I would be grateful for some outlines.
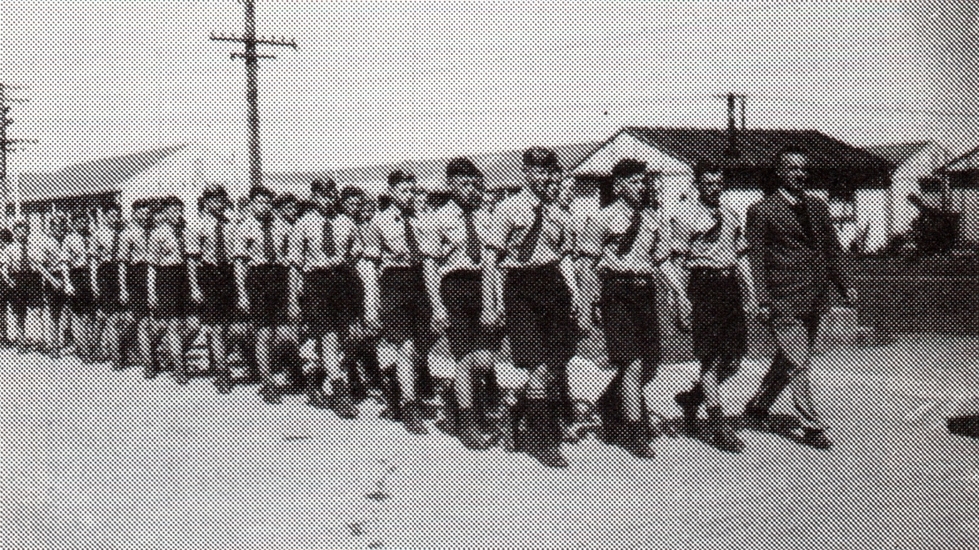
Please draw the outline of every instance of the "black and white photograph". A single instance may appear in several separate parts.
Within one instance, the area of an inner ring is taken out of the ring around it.
[[[329,2],[306,0],[0,0],[0,547],[13,550],[630,549],[979,549],[979,2],[972,0],[360,0]]]

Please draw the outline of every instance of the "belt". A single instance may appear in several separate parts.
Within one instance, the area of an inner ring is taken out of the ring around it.
[[[520,274],[527,274],[538,273],[542,271],[548,271],[558,269],[560,264],[556,263],[549,263],[547,264],[532,266],[512,267],[506,268],[509,273]]]
[[[630,273],[607,271],[602,274],[604,278],[622,282],[627,282],[643,286],[646,285],[655,283],[655,277],[651,275]]]
[[[715,278],[723,278],[733,276],[735,273],[735,267],[720,268],[710,267],[692,267],[689,272],[693,275]]]

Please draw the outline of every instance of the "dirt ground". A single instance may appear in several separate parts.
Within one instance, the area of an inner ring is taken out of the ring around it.
[[[837,445],[830,453],[811,450],[774,434],[743,431],[748,447],[742,455],[723,454],[694,438],[660,438],[657,459],[642,462],[592,439],[564,448],[572,467],[558,471],[546,470],[527,457],[498,449],[473,453],[433,428],[430,437],[416,437],[377,417],[377,405],[364,406],[360,419],[348,423],[304,405],[299,395],[276,407],[262,405],[254,387],[240,387],[230,396],[218,396],[204,378],[180,388],[166,376],[147,383],[136,369],[114,374],[106,366],[83,366],[68,358],[57,364],[40,356],[0,352],[0,413],[2,417],[2,548],[184,548],[209,549],[420,548],[979,548],[979,441],[946,434],[944,416],[979,405],[979,337],[904,336],[887,347],[832,351],[818,360],[816,386]],[[679,415],[669,398],[696,375],[695,365],[666,365],[648,389],[649,401],[662,417]],[[738,412],[763,374],[764,363],[752,360],[726,388],[727,410]],[[583,363],[572,369],[576,394],[592,395],[611,374]],[[775,408],[788,411],[785,398]]]

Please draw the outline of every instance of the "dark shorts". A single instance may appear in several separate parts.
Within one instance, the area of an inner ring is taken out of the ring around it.
[[[72,312],[79,315],[87,315],[96,313],[96,305],[95,298],[91,284],[91,274],[88,268],[72,268],[69,272],[69,279],[74,290],[74,294],[69,297],[69,306]]]
[[[56,317],[60,317],[64,309],[69,303],[69,297],[62,289],[56,288],[48,281],[44,281],[43,286],[43,293],[46,299],[49,308],[52,315]]]
[[[119,273],[120,265],[117,263],[106,263],[98,266],[96,270],[96,278],[99,294],[97,300],[97,304],[99,311],[108,314],[117,313],[121,308],[119,297],[120,290],[119,279]]]
[[[45,285],[42,277],[39,272],[23,272],[19,273],[12,273],[11,278],[14,283],[10,296],[10,304],[15,313],[22,315],[26,312],[27,308],[40,308],[44,306],[45,300]]]
[[[222,326],[229,325],[235,322],[237,305],[234,266],[229,264],[219,266],[204,264],[198,269],[198,282],[202,295],[202,301],[198,310],[201,323],[207,326]]]
[[[431,305],[426,289],[423,268],[419,266],[406,268],[386,268],[379,278],[381,338],[389,342],[400,345],[410,340],[414,343],[416,350],[428,350],[431,338]]]
[[[641,359],[643,366],[643,379],[647,381],[655,375],[661,353],[661,346],[657,303],[656,282],[653,277],[610,274],[604,274],[601,278],[601,289],[599,301],[603,329],[609,362],[618,367],[627,366]]]
[[[572,315],[572,305],[571,294],[558,267],[554,265],[535,268],[510,269],[506,277],[503,296],[506,321],[506,334],[509,339],[514,366],[523,369],[532,370],[543,364],[556,371],[564,368],[575,352],[577,333],[577,327]]]
[[[249,302],[248,318],[256,327],[269,328],[287,324],[289,319],[288,304],[289,272],[288,267],[280,265],[259,265],[250,267],[246,276],[246,290]]]
[[[185,265],[165,266],[155,268],[156,274],[156,307],[153,314],[158,318],[163,319],[180,318],[187,314],[189,298],[189,282]]]
[[[127,308],[130,311],[138,315],[145,315],[149,313],[148,296],[148,265],[144,263],[139,263],[128,266],[126,274],[126,285],[128,297]]]
[[[746,353],[747,333],[746,320],[739,281],[731,269],[722,271],[696,269],[691,271],[688,286],[688,294],[692,308],[692,334],[694,355],[701,360],[717,358],[723,356],[734,358],[741,358]]]
[[[502,336],[499,331],[482,327],[480,320],[482,309],[482,273],[475,271],[455,271],[443,276],[440,288],[441,299],[447,311],[449,325],[446,331],[446,335],[452,355],[457,361],[478,350],[498,350]]]
[[[339,266],[331,269],[314,270],[304,275],[303,291],[301,306],[304,321],[307,325],[311,336],[318,338],[330,333],[336,333],[342,337],[346,336],[353,321],[361,316],[363,312],[364,289],[360,279],[348,266]]]

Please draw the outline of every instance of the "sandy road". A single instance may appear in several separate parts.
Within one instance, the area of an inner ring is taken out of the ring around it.
[[[419,438],[376,418],[377,406],[365,407],[359,420],[350,423],[304,406],[301,397],[288,398],[279,408],[262,405],[252,387],[239,388],[230,396],[217,396],[204,379],[180,388],[166,377],[147,383],[136,369],[121,373],[67,362],[62,370],[43,357],[0,353],[0,411],[2,415],[2,548],[187,548],[242,549],[491,547],[496,548],[979,548],[979,442],[947,435],[942,418],[979,391],[979,338],[903,338],[888,348],[832,352],[819,360],[817,384],[838,445],[830,454],[804,448],[776,435],[744,432],[748,450],[740,456],[725,455],[691,438],[662,439],[657,459],[644,463],[589,439],[565,450],[572,466],[564,471],[547,471],[528,458],[498,450],[475,454],[438,432]],[[649,389],[649,400],[663,416],[678,415],[668,397],[694,375],[694,366],[667,365]],[[749,362],[728,389],[729,410],[738,410],[762,374],[762,364]]]

